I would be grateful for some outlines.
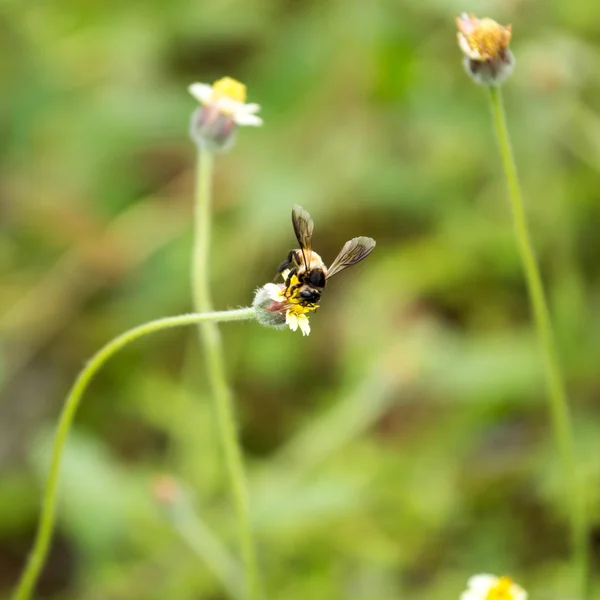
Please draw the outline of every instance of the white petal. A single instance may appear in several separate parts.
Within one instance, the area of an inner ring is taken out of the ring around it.
[[[302,315],[297,318],[299,319],[298,320],[299,326],[302,332],[303,336],[306,336],[310,334],[310,326],[308,317],[306,315]]]
[[[211,98],[213,93],[213,89],[211,85],[200,83],[192,83],[188,88],[188,90],[195,99],[202,104],[205,104],[209,102]]]
[[[292,331],[296,331],[298,328],[299,324],[298,322],[298,318],[296,314],[288,310],[286,314],[286,323]]]
[[[260,106],[259,104],[253,103],[249,103],[244,105],[244,109],[246,113],[253,114],[259,111],[261,107]]]
[[[268,293],[270,298],[278,302],[282,302],[286,300],[284,293],[286,287],[280,287],[282,286],[272,283],[268,283],[263,286],[264,290]]]
[[[467,585],[469,589],[476,592],[487,593],[489,589],[498,583],[498,577],[488,574],[480,574],[471,577],[468,581]]]
[[[466,56],[472,60],[481,60],[481,54],[476,50],[471,48],[465,36],[461,33],[458,33],[458,39],[459,45],[462,51]]]
[[[472,590],[468,590],[464,592],[460,595],[460,600],[485,600],[487,594],[482,594],[478,592],[473,592]]]
[[[239,111],[234,115],[234,119],[237,124],[243,126],[260,126],[263,124],[263,120],[259,117],[255,115]]]
[[[215,102],[215,106],[222,112],[228,115],[235,115],[239,112],[244,110],[244,103],[232,99],[227,97],[221,97]]]
[[[513,600],[527,600],[528,595],[526,591],[522,588],[519,586],[515,584],[512,585],[510,591],[511,592],[513,596]]]

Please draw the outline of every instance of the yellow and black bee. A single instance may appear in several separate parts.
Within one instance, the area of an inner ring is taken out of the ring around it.
[[[308,212],[296,204],[292,211],[292,219],[295,235],[301,248],[291,250],[286,260],[279,266],[278,273],[285,275],[286,294],[289,299],[303,306],[312,306],[319,302],[322,293],[326,285],[327,280],[334,275],[366,258],[375,247],[376,243],[372,238],[363,236],[354,238],[346,242],[339,254],[330,267],[326,267],[322,259],[312,248],[312,239],[314,224]]]

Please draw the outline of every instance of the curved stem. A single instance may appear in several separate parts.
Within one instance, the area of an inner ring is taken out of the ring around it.
[[[531,240],[521,194],[518,176],[512,151],[500,89],[496,87],[489,87],[491,109],[508,187],[516,237],[526,279],[540,344],[543,352],[550,410],[555,437],[563,468],[563,484],[570,515],[571,541],[577,575],[580,599],[588,598],[588,563],[587,528],[583,496],[576,473],[576,461],[570,411],[560,366],[542,281]]]
[[[31,595],[47,556],[55,524],[59,476],[65,444],[80,401],[91,380],[108,359],[129,343],[151,333],[170,328],[205,322],[248,320],[254,318],[254,308],[242,308],[235,310],[197,314],[189,314],[158,319],[136,327],[125,332],[112,340],[96,353],[80,373],[69,393],[61,413],[54,441],[50,465],[50,469],[45,489],[40,519],[31,553],[13,596],[13,600],[28,600]]]
[[[227,380],[220,333],[216,323],[200,323],[199,331],[207,362],[207,375],[215,406],[218,433],[223,450],[226,469],[230,482],[240,539],[240,548],[245,577],[245,597],[249,600],[256,598],[259,592],[259,579],[252,532],[249,515],[247,483],[234,413],[233,400]],[[194,308],[199,312],[211,310],[209,264],[210,260],[209,252],[211,228],[211,191],[214,157],[208,149],[199,146],[197,170],[195,212],[195,233],[192,272],[192,285]]]

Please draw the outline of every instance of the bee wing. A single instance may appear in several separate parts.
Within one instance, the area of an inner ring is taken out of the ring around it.
[[[312,238],[314,226],[314,223],[310,216],[310,214],[298,205],[294,205],[292,212],[292,220],[295,234],[301,249],[303,256],[305,267],[308,270],[311,262],[312,246]]]
[[[361,236],[352,239],[346,242],[341,251],[329,268],[327,272],[327,279],[347,268],[359,262],[368,256],[372,252],[375,247],[376,243],[372,238]]]

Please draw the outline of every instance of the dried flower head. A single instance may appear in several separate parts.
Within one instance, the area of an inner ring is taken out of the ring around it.
[[[299,303],[298,298],[290,294],[289,290],[298,282],[293,280],[289,288],[284,284],[268,283],[256,291],[253,305],[257,312],[257,320],[264,325],[277,328],[283,328],[287,326],[293,331],[300,329],[303,335],[309,335],[310,327],[308,313],[317,309],[318,305],[305,306]]]
[[[493,575],[485,574],[480,574],[470,578],[467,584],[468,589],[461,594],[460,600],[527,600],[527,592],[508,577],[497,577]]]
[[[166,507],[173,506],[181,500],[182,494],[181,488],[177,480],[173,476],[166,474],[155,477],[151,485],[152,491],[152,495],[159,505]]]
[[[247,92],[245,85],[230,77],[224,77],[213,84],[195,83],[189,86],[189,91],[192,95],[202,106],[193,113],[190,133],[193,140],[198,144],[207,146],[214,151],[225,151],[231,146],[235,138],[237,126],[260,126],[264,122],[256,114],[260,109],[260,105],[253,103],[246,103]]]
[[[477,83],[485,85],[501,85],[512,72],[515,62],[514,57],[508,47],[510,42],[512,30],[510,25],[504,26],[489,18],[480,19],[475,16],[464,13],[455,20],[458,28],[457,38],[459,46],[464,55],[464,62],[467,72]]]

